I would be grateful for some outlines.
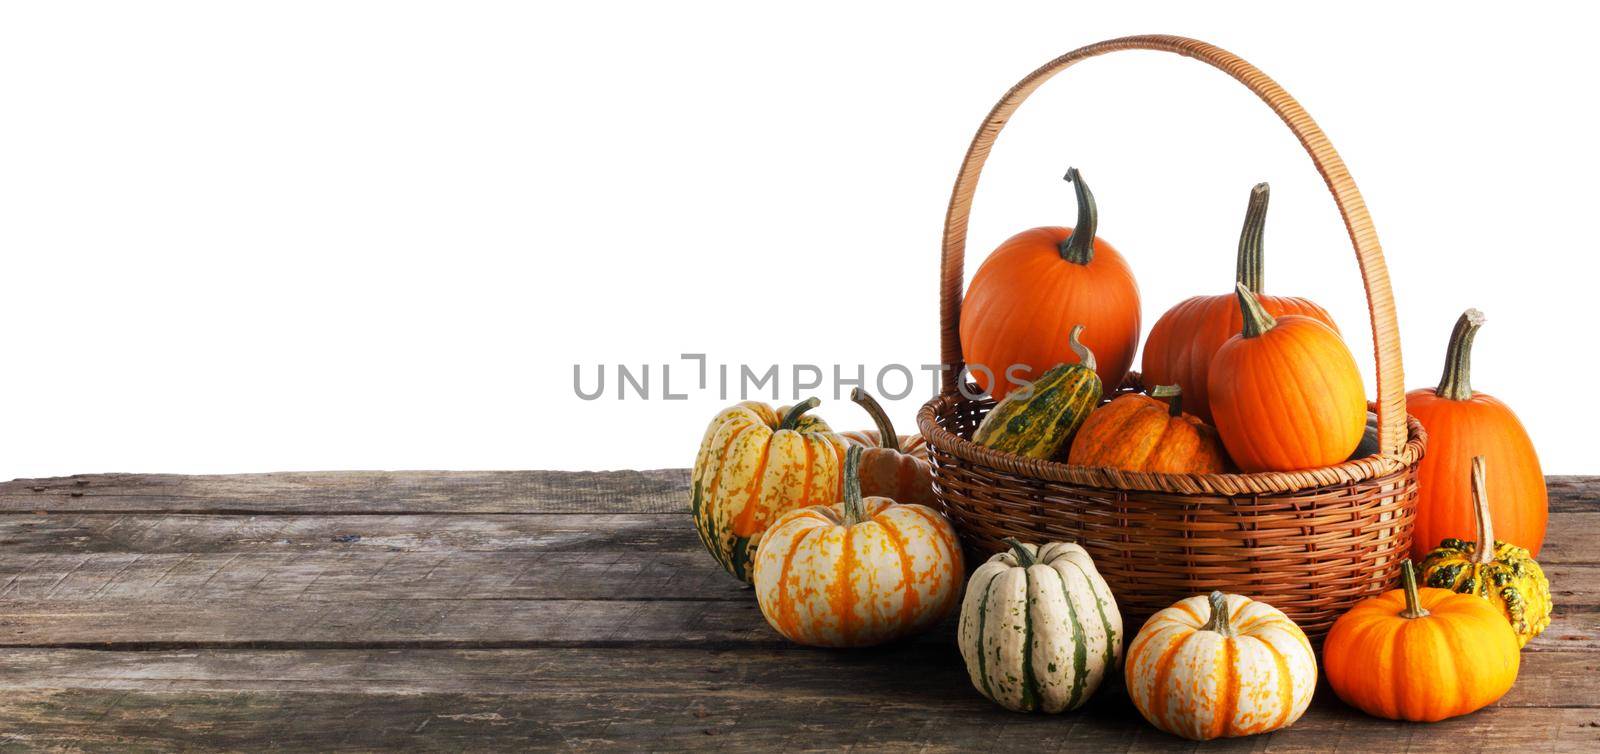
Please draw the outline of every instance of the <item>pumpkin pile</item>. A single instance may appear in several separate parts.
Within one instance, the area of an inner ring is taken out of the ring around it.
[[[774,630],[795,644],[865,648],[936,628],[960,608],[953,631],[975,692],[1010,711],[1052,713],[1075,711],[1119,677],[1139,714],[1162,731],[1195,740],[1259,734],[1292,726],[1307,710],[1318,684],[1319,660],[1304,632],[1283,612],[1246,594],[1194,594],[1151,616],[1129,641],[1114,593],[1084,546],[1066,540],[1031,543],[1010,539],[966,580],[963,553],[954,525],[942,515],[938,473],[921,438],[900,438],[876,399],[857,388],[850,397],[870,417],[875,431],[836,433],[814,413],[815,397],[785,408],[745,401],[716,414],[704,436],[692,475],[691,508],[701,539],[723,569],[752,585],[761,613]],[[1141,393],[1124,386],[1140,342],[1140,297],[1128,260],[1098,234],[1098,205],[1081,172],[1067,172],[1077,200],[1076,226],[1031,228],[1008,239],[978,269],[960,312],[961,345],[974,381],[996,400],[971,433],[975,445],[1021,458],[1141,474],[1255,473],[1316,469],[1377,453],[1376,427],[1354,359],[1327,311],[1309,299],[1264,294],[1264,230],[1270,190],[1265,182],[1252,187],[1238,244],[1232,291],[1186,299],[1159,317],[1143,346]],[[1408,410],[1427,427],[1431,443],[1419,468],[1414,560],[1403,562],[1401,587],[1358,603],[1335,622],[1321,652],[1321,669],[1336,696],[1370,715],[1398,720],[1435,721],[1472,712],[1498,700],[1516,683],[1521,647],[1551,624],[1551,587],[1536,560],[1548,517],[1545,485],[1533,445],[1511,409],[1470,385],[1470,349],[1484,316],[1468,309],[1450,337],[1439,386],[1407,394]]]
[[[1139,336],[1138,288],[1124,258],[1096,235],[1098,218],[1095,201],[1078,170],[1067,175],[1078,192],[1078,228],[1035,228],[1006,240],[980,267],[967,294],[960,321],[963,355],[977,383],[999,401],[974,431],[973,442],[986,448],[1034,458],[1134,472],[1192,474],[1304,470],[1342,463],[1358,450],[1368,426],[1365,393],[1357,365],[1326,310],[1307,299],[1262,295],[1265,221],[1270,188],[1263,182],[1252,189],[1238,246],[1234,290],[1227,295],[1191,297],[1159,318],[1144,349],[1143,382],[1154,387],[1149,396],[1123,395],[1101,407],[1102,393],[1124,383]],[[1058,345],[1062,329],[1071,358]]]

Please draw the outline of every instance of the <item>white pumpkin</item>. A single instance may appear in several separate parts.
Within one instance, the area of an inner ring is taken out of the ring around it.
[[[995,555],[972,574],[963,604],[958,631],[959,645],[974,686],[988,698],[1011,710],[1056,713],[1076,708],[1088,700],[1106,676],[1121,666],[1123,637],[1120,613],[1109,587],[1097,571],[1088,553],[1080,545],[1054,542],[1037,547],[1008,539],[1011,549]]]
[[[1195,740],[1251,735],[1280,729],[1294,723],[1307,709],[1316,686],[1317,667],[1312,647],[1301,629],[1279,609],[1240,595],[1214,593],[1189,597],[1153,615],[1139,631],[1130,648],[1126,674],[1129,697],[1148,721],[1164,731]]]

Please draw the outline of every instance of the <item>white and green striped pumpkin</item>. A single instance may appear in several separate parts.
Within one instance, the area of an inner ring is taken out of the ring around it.
[[[1109,587],[1097,571],[1088,553],[1080,545],[1054,542],[1035,547],[1008,538],[1009,550],[995,555],[972,574],[963,604],[958,631],[960,648],[974,686],[988,698],[1013,711],[1057,713],[1077,708],[1089,699],[1106,676],[1121,666],[1123,636],[1120,612]]]

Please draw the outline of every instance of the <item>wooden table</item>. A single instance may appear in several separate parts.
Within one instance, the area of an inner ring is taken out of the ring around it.
[[[790,646],[766,626],[750,592],[722,573],[697,540],[686,514],[687,471],[603,473],[519,472],[298,473],[230,476],[99,475],[0,483],[0,748],[141,749],[479,749],[547,747],[786,749],[792,748],[1190,750],[1194,746],[1145,725],[1114,681],[1079,713],[1050,717],[1006,713],[971,690],[953,641],[953,621],[924,637],[876,650],[828,651]],[[1555,622],[1525,650],[1519,684],[1499,705],[1433,726],[1372,720],[1344,706],[1324,687],[1304,719],[1280,734],[1208,744],[1216,750],[1598,751],[1600,741],[1600,477],[1551,478],[1551,527],[1542,559],[1557,597]]]

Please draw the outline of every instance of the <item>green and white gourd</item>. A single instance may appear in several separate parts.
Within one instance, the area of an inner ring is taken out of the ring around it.
[[[991,700],[1013,711],[1057,713],[1077,708],[1086,702],[1109,674],[1120,668],[1123,658],[1122,620],[1115,599],[1086,551],[1077,544],[1051,542],[1038,547],[1007,539],[1011,549],[993,556],[975,571],[969,582],[960,617],[958,643],[974,686]]]

